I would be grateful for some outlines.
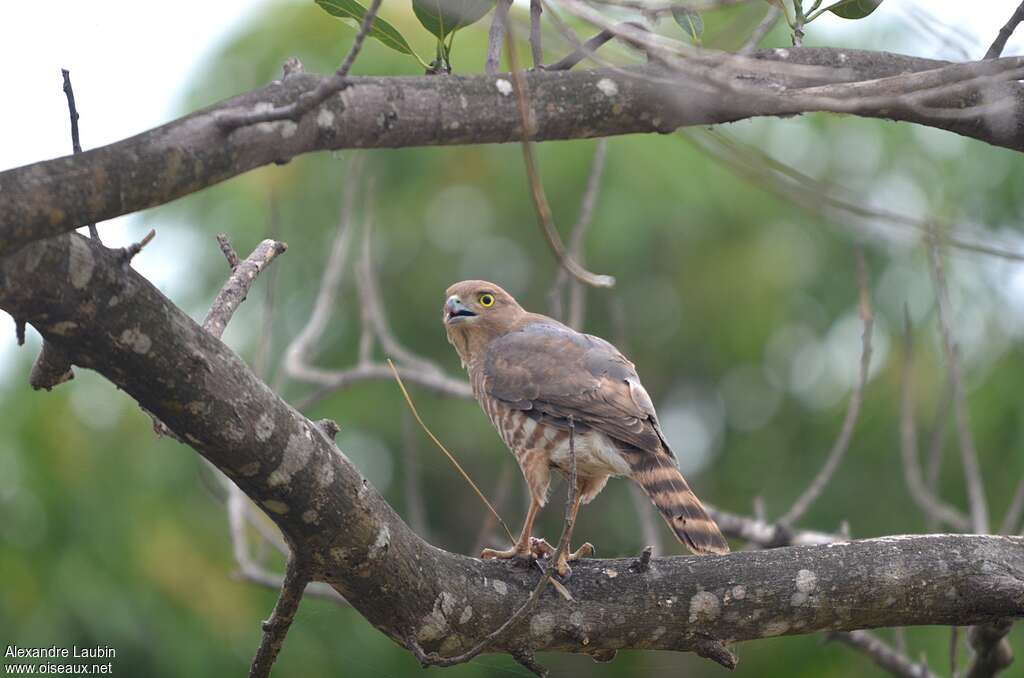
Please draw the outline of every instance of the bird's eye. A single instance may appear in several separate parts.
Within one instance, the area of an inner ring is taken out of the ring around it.
[[[479,304],[483,307],[488,308],[494,305],[495,299],[493,295],[489,293],[482,293],[478,298]]]

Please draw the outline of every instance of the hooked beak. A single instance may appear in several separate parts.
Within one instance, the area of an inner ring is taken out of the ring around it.
[[[446,301],[444,307],[444,319],[447,324],[454,324],[462,321],[463,318],[474,317],[478,315],[468,309],[457,295],[452,295]]]

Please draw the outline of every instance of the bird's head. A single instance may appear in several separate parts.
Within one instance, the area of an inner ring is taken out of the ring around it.
[[[515,328],[526,312],[510,294],[494,283],[480,280],[469,280],[455,283],[446,290],[442,313],[442,318],[448,337],[465,361],[473,351]]]

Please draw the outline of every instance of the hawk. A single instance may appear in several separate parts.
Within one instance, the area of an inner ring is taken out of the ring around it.
[[[529,487],[531,500],[521,535],[508,551],[483,550],[482,558],[530,558],[533,553],[532,527],[537,514],[546,503],[552,468],[569,476],[569,435],[572,426],[577,472],[577,499],[570,509],[574,521],[580,505],[592,502],[611,476],[626,476],[636,481],[652,501],[680,541],[696,554],[728,553],[728,544],[677,468],[676,460],[659,424],[652,400],[640,382],[634,366],[609,341],[576,331],[551,318],[524,310],[510,294],[492,282],[469,280],[453,284],[447,291],[441,315],[448,338],[468,372],[474,395],[506,445],[514,454]],[[563,554],[556,566],[562,577],[569,572],[568,562],[594,553],[587,543],[572,555]]]

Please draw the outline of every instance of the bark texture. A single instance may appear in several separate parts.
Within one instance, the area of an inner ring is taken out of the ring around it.
[[[260,166],[285,162],[300,154],[322,150],[511,142],[522,138],[521,120],[508,74],[491,75],[352,78],[350,86],[298,121],[265,122],[228,131],[217,123],[219,113],[264,110],[291,102],[321,83],[323,76],[294,72],[287,77],[123,141],[78,154],[0,172],[0,254],[36,239],[67,232],[77,227],[163,204]],[[539,141],[672,131],[680,127],[729,122],[757,116],[832,111],[930,125],[1017,150],[1024,149],[1024,87],[1018,82],[1024,61],[1020,56],[959,65],[882,52],[817,48],[763,50],[742,61],[693,60],[692,76],[685,65],[673,71],[658,65],[620,69],[526,73],[525,79],[532,110],[533,138]]]
[[[329,583],[374,625],[398,643],[450,655],[469,648],[512,615],[536,585],[539,572],[450,553],[430,545],[414,534],[324,432],[265,386],[233,351],[197,324],[130,268],[118,252],[75,234],[32,243],[0,260],[0,308],[28,321],[77,365],[100,371],[238,484],[280,527],[296,555],[311,565],[311,578]],[[602,657],[619,648],[699,650],[711,639],[729,641],[829,630],[931,624],[965,626],[1024,616],[1024,537],[927,534],[734,553],[726,556],[654,558],[641,568],[633,558],[581,561],[566,584],[573,602],[549,588],[530,615],[489,649],[516,653],[546,650],[580,652]]]

